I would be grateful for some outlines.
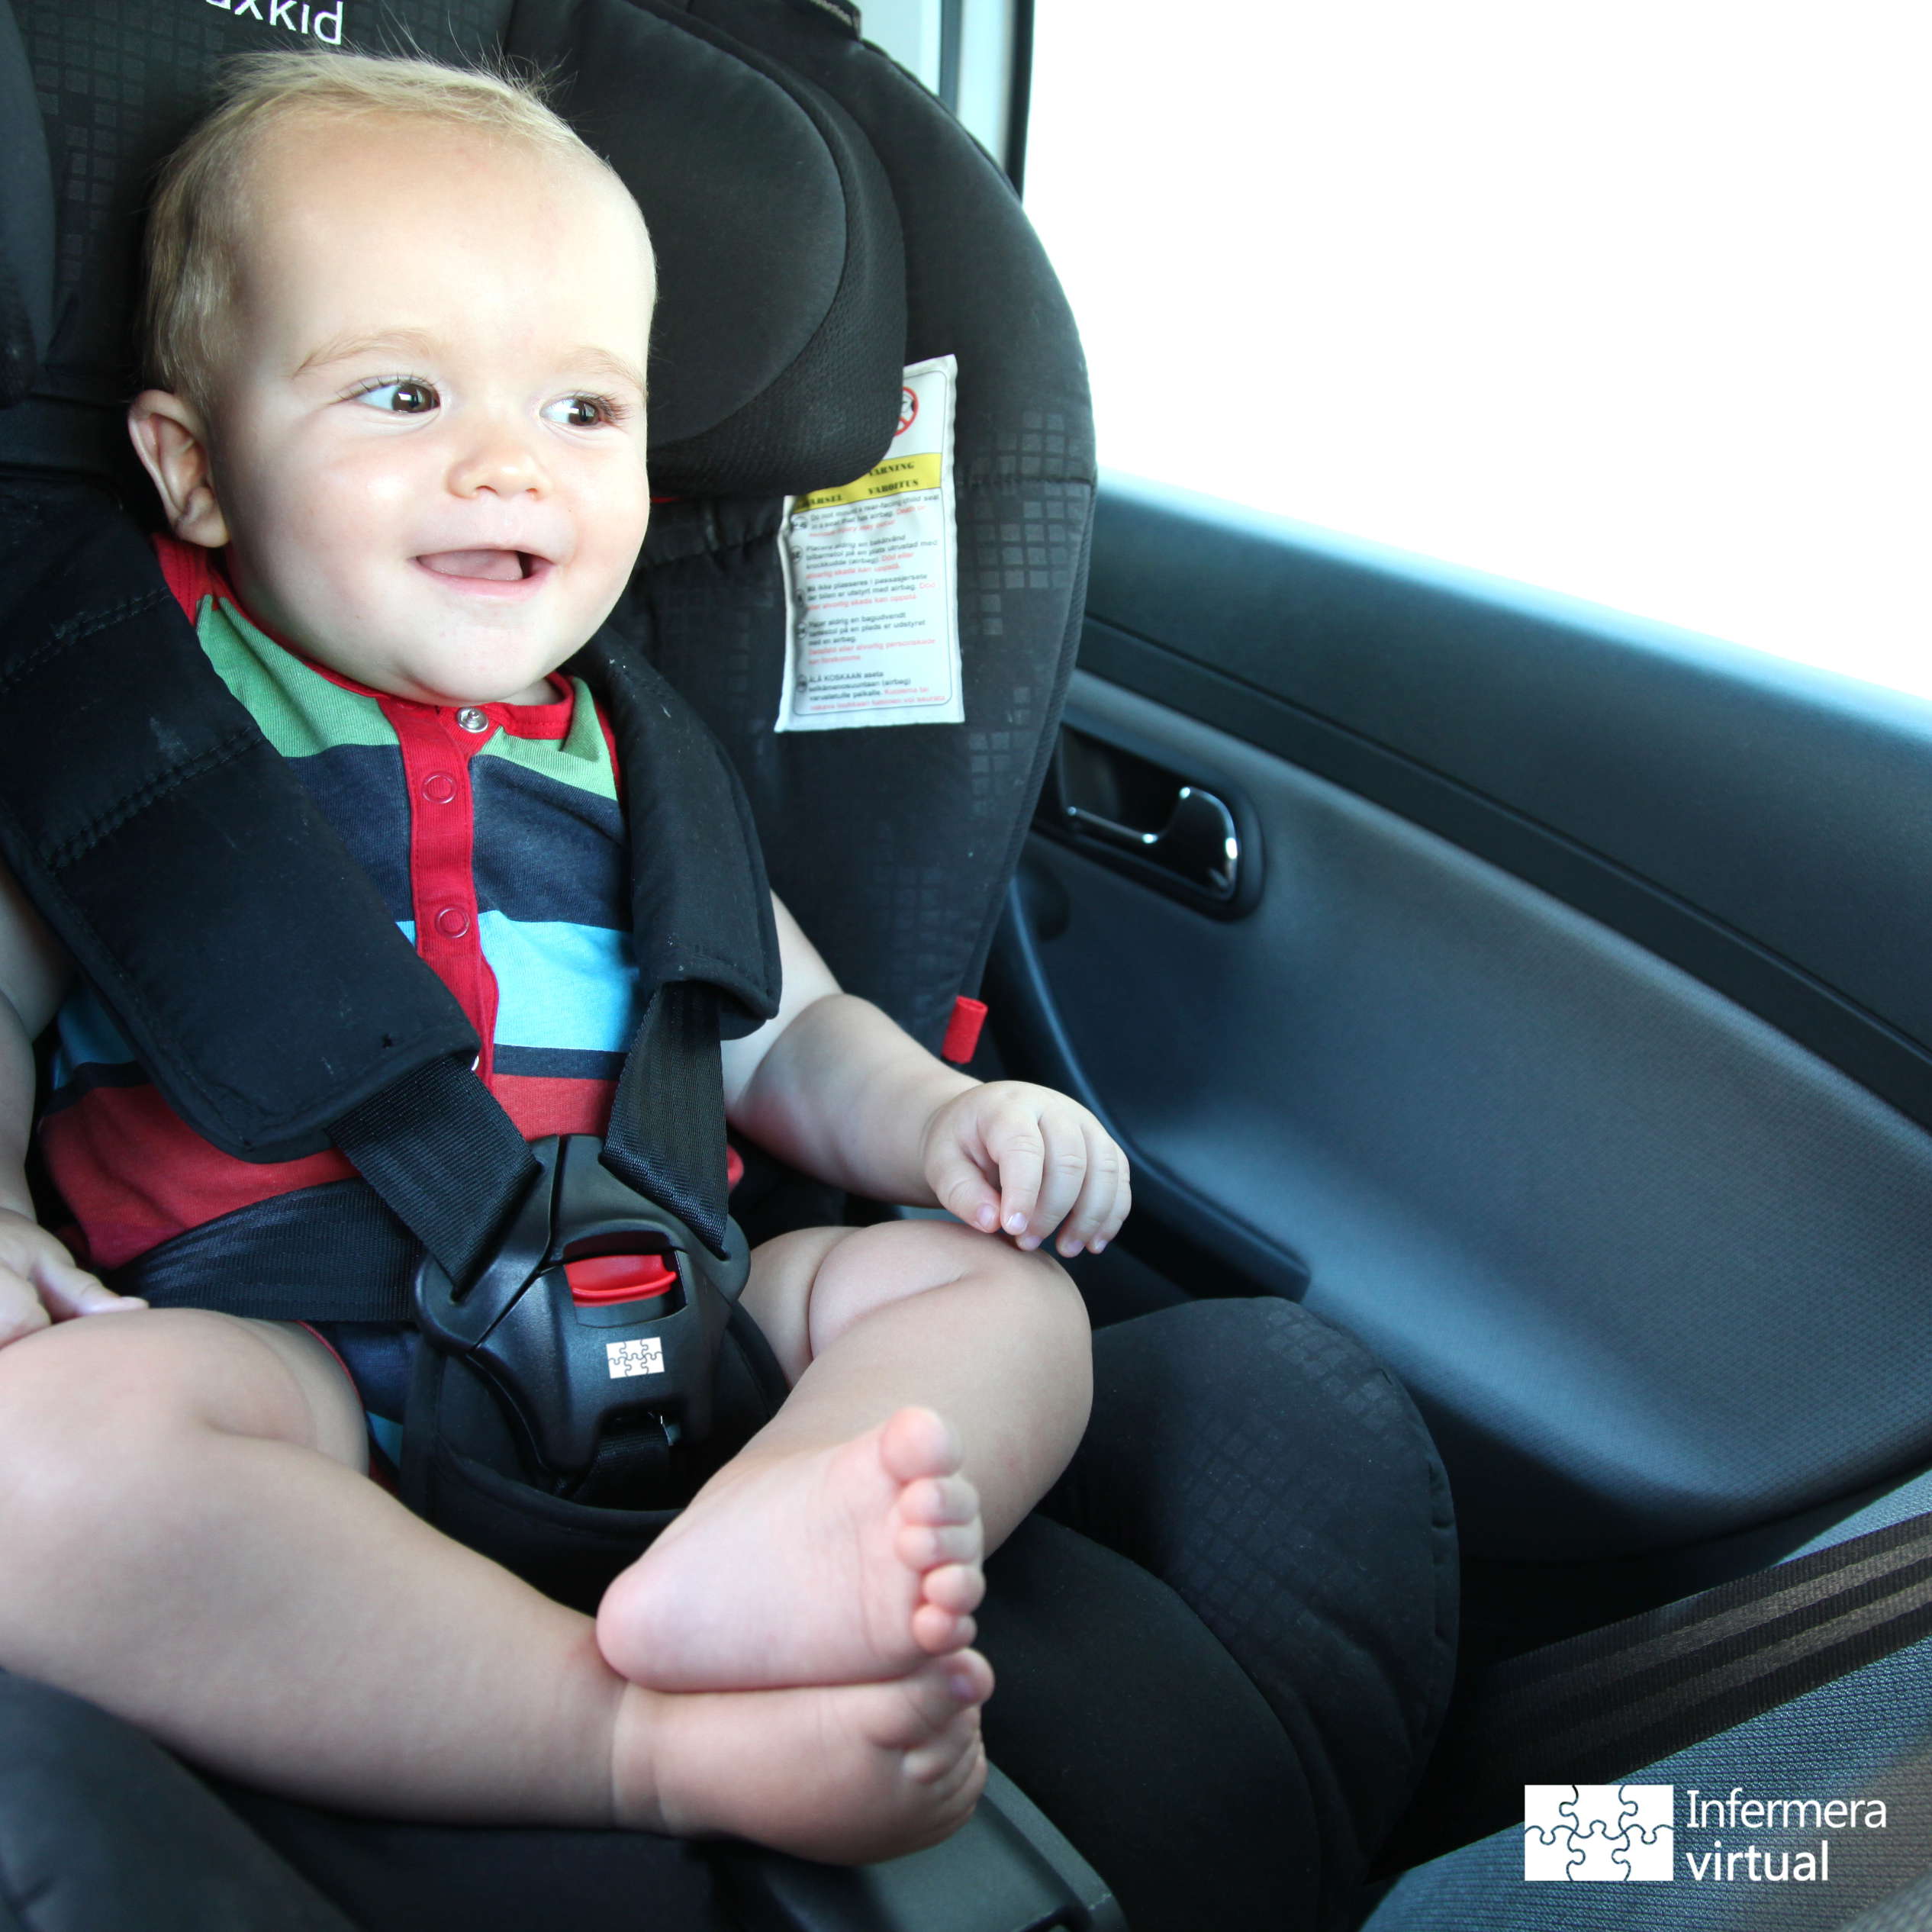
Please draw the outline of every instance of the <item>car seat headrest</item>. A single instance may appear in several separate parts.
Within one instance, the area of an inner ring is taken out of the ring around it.
[[[202,110],[221,60],[233,54],[318,43],[378,52],[404,46],[430,58],[465,64],[505,53],[552,76],[555,105],[632,188],[652,230],[660,266],[660,297],[650,349],[651,458],[655,489],[678,495],[771,495],[847,481],[877,461],[896,426],[906,332],[898,214],[876,157],[842,109],[800,76],[716,31],[646,13],[617,0],[410,0],[377,18],[363,0],[39,0],[0,2],[0,465],[127,475],[121,413],[134,381],[130,327],[140,221],[154,169]],[[839,17],[822,14],[823,32],[848,34]]]

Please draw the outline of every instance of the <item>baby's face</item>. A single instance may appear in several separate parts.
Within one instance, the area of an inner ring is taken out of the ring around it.
[[[260,157],[237,311],[208,417],[213,485],[227,530],[230,575],[251,612],[317,660],[375,689],[435,704],[542,700],[547,674],[589,638],[617,600],[635,562],[649,520],[643,380],[653,289],[641,220],[623,188],[594,167],[440,125],[368,118],[285,127]]]

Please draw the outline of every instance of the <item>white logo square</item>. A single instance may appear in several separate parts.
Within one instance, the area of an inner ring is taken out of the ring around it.
[[[613,1379],[662,1373],[665,1366],[662,1341],[656,1338],[643,1338],[606,1344],[610,1377]]]
[[[1531,1881],[1671,1880],[1674,1876],[1674,1786],[1666,1785],[1527,1785],[1525,1789],[1525,1879]]]

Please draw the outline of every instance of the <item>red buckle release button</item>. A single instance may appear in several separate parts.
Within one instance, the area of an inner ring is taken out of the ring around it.
[[[678,1274],[666,1256],[655,1254],[618,1254],[591,1257],[565,1264],[565,1271],[575,1303],[591,1305],[607,1304],[662,1295],[678,1284]]]

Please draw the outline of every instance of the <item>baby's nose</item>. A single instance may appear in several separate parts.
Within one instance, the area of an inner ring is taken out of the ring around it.
[[[530,440],[507,424],[493,424],[477,436],[459,456],[452,468],[452,487],[459,495],[472,495],[486,490],[501,495],[543,490],[547,480],[540,461]]]

